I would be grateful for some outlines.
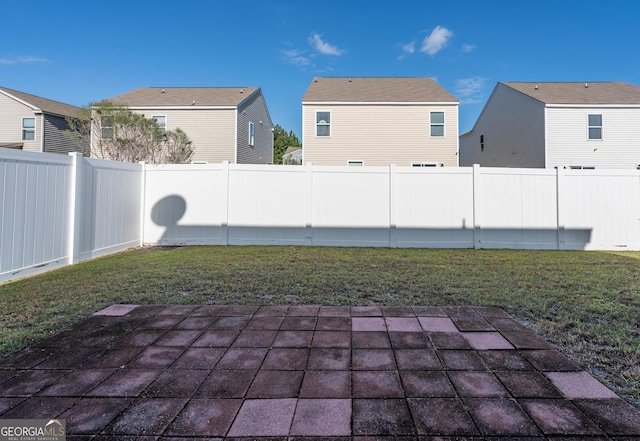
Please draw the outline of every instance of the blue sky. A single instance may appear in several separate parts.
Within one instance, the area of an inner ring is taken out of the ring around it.
[[[1,10],[3,26],[0,42],[0,85],[79,106],[127,92],[138,87],[163,86],[257,86],[262,88],[273,122],[301,136],[301,99],[314,76],[356,77],[361,76],[431,76],[460,100],[460,133],[469,131],[498,81],[625,81],[640,86],[640,4],[637,0],[473,1],[348,1],[224,0],[196,1],[137,0],[100,2],[69,0],[64,2],[4,0]]]

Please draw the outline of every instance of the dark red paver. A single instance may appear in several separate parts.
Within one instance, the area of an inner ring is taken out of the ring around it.
[[[627,441],[640,438],[640,413],[544,340],[499,308],[463,306],[372,306],[342,307],[338,306],[114,305],[66,330],[0,361],[0,418],[62,418],[67,420],[67,439],[75,441],[131,440],[144,441],[228,440],[233,441],[483,441],[578,441]]]

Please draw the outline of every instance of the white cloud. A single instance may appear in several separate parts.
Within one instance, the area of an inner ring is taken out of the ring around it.
[[[422,44],[421,51],[433,56],[434,55],[441,50],[442,50],[447,43],[453,36],[453,32],[445,28],[438,25],[431,33],[428,37],[425,38]]]
[[[310,57],[306,56],[306,52],[298,49],[290,49],[288,50],[281,50],[282,58],[290,64],[303,67],[312,65],[312,61]]]
[[[466,43],[462,45],[461,51],[464,53],[468,53],[472,51],[476,48],[476,46],[471,44],[466,44]]]
[[[309,40],[311,45],[320,53],[324,55],[332,55],[337,56],[344,55],[345,51],[322,40],[319,34],[313,33]]]
[[[464,79],[460,79],[456,81],[455,90],[456,95],[462,104],[470,104],[482,102],[482,96],[486,84],[489,79],[477,76]]]
[[[405,56],[413,54],[415,51],[415,41],[412,41],[412,42],[402,45],[402,49],[403,53],[397,58],[402,60]]]
[[[0,58],[0,64],[9,65],[27,63],[50,63],[50,60],[45,58],[29,56],[19,56],[17,57]]]

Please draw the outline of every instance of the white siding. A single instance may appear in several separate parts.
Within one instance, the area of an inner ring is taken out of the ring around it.
[[[560,108],[555,107],[546,109],[547,127],[547,167],[562,166],[594,166],[598,168],[635,168],[640,162],[640,108]],[[603,140],[588,140],[588,114],[601,114],[603,123]]]
[[[460,166],[469,166],[476,164],[487,167],[517,167],[538,168],[545,167],[544,134],[544,104],[499,83],[485,106],[472,131],[460,137]],[[484,151],[481,151],[480,135],[484,135]]]
[[[395,105],[303,104],[303,153],[305,162],[320,165],[346,165],[349,160],[360,160],[367,166],[375,166],[395,164],[408,166],[415,162],[427,162],[447,166],[458,166],[458,105]],[[331,137],[316,137],[316,111],[331,111]],[[431,111],[440,111],[445,113],[445,137],[430,137],[430,115]]]
[[[42,115],[36,115],[32,109],[25,105],[0,93],[0,142],[20,142],[24,143],[23,150],[28,151],[40,152],[43,133],[42,126]],[[36,117],[35,140],[31,141],[22,141],[22,118],[33,118]]]
[[[158,115],[166,115],[167,130],[174,130],[178,127],[185,132],[192,141],[195,153],[192,158],[193,161],[206,161],[210,163],[218,163],[224,161],[235,162],[236,136],[235,132],[236,118],[236,109],[186,109],[175,109],[169,110],[155,109],[133,110],[137,113],[143,114],[149,118]]]

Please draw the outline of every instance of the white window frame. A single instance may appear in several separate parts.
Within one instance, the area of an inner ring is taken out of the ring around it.
[[[165,115],[153,115],[152,114],[151,119],[155,120],[158,124],[160,128],[163,132],[167,130],[167,116]],[[164,120],[164,124],[162,125],[158,122],[158,118],[163,118]]]
[[[21,137],[22,141],[35,141],[36,139],[36,118],[34,117],[23,117],[22,119],[21,132]],[[28,120],[33,120],[33,127],[28,127],[28,129],[25,125],[25,121]],[[27,139],[25,136],[26,133],[32,133],[33,135],[33,139]]]
[[[100,135],[102,139],[114,139],[115,135],[114,120],[114,116],[112,115],[100,115]],[[111,129],[111,133],[110,136],[105,136],[105,129]],[[107,118],[111,119],[111,125],[105,125],[104,123]]]
[[[255,144],[255,125],[253,122],[249,122],[248,127],[248,145],[250,146],[254,146]]]
[[[359,167],[364,166],[364,161],[362,160],[348,160],[347,163],[348,166],[357,166]]]
[[[317,138],[327,138],[331,137],[331,131],[332,133],[331,126],[332,116],[332,112],[328,110],[315,110],[315,134]],[[327,122],[323,120],[318,120],[319,113],[328,113],[329,117],[329,121]],[[328,127],[328,134],[324,135],[319,135],[318,132],[319,127]]]
[[[587,117],[587,139],[590,141],[602,141],[603,139],[603,114],[599,113],[594,113],[592,114],[588,114]],[[600,125],[591,125],[590,120],[591,115],[592,116],[599,116],[600,118]],[[598,138],[592,138],[591,135],[591,129],[599,129],[600,131],[600,137]]]
[[[436,138],[445,138],[445,129],[446,119],[444,111],[430,111],[429,126],[429,136]],[[437,113],[442,115],[442,122],[433,122],[433,115]],[[442,135],[433,135],[433,127],[442,127]]]

